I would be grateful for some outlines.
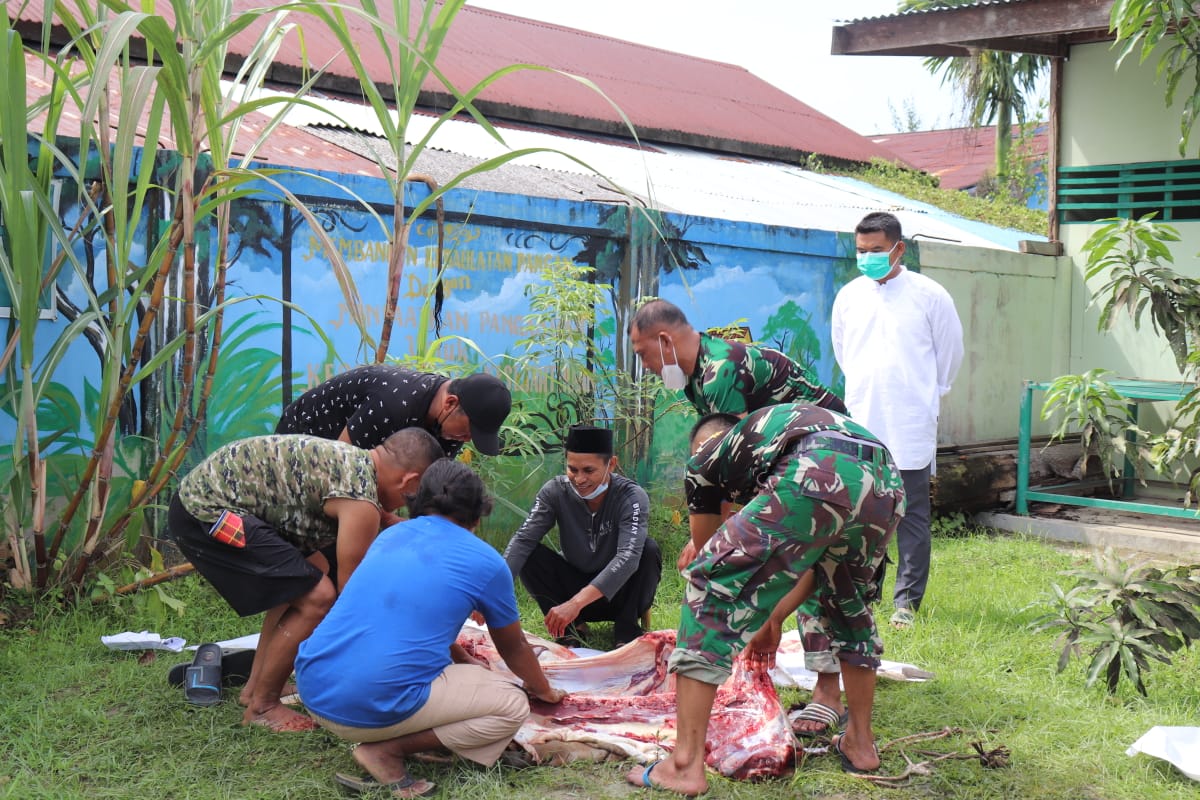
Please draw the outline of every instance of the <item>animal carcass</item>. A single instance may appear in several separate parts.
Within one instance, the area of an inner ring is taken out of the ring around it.
[[[530,717],[514,739],[539,763],[560,763],[577,759],[631,758],[645,764],[665,756],[675,745],[675,707],[674,676],[667,673],[667,660],[676,643],[674,631],[651,632],[614,651],[582,658],[568,649],[526,634],[553,686],[569,691],[569,696],[556,706],[532,701]],[[726,776],[741,779],[777,776],[788,772],[794,760],[794,737],[769,676],[751,671],[740,657],[730,678],[718,689],[708,732],[707,765]],[[458,641],[472,655],[487,662],[496,670],[510,674],[484,629],[467,624]]]

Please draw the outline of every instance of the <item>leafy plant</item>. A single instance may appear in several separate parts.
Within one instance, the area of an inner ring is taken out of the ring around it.
[[[1169,225],[1155,222],[1152,214],[1136,219],[1108,219],[1085,243],[1087,279],[1095,279],[1107,270],[1108,281],[1093,293],[1091,304],[1103,301],[1099,322],[1100,331],[1110,330],[1124,311],[1139,331],[1143,313],[1149,309],[1154,332],[1166,338],[1179,368],[1187,380],[1200,381],[1200,355],[1196,352],[1200,337],[1200,281],[1180,275],[1167,266],[1174,262],[1169,244],[1179,241],[1179,233]],[[1186,472],[1186,459],[1200,457],[1200,382],[1178,404],[1162,433],[1140,429],[1125,410],[1116,408],[1124,402],[1103,378],[1106,370],[1094,369],[1083,375],[1066,375],[1053,381],[1041,412],[1044,419],[1059,411],[1066,415],[1051,437],[1060,439],[1072,425],[1081,429],[1085,456],[1094,443],[1104,460],[1109,478],[1117,474],[1116,457],[1128,458],[1137,473],[1147,467],[1160,476],[1175,479]],[[1200,467],[1188,475],[1186,501],[1190,504],[1200,487]],[[1127,443],[1137,440],[1137,448],[1130,448]]]
[[[532,407],[516,417],[516,425],[527,425],[526,440],[533,429],[541,440],[533,449],[538,452],[558,450],[567,426],[572,423],[612,424],[616,430],[622,463],[635,470],[648,452],[654,423],[665,412],[657,410],[655,401],[662,383],[652,374],[637,380],[617,362],[616,343],[625,332],[618,327],[609,284],[594,282],[594,269],[560,261],[541,270],[539,282],[526,287],[531,311],[526,317],[528,335],[516,343],[518,354],[505,367],[518,385],[545,385],[544,396],[532,400]]]
[[[1045,420],[1057,415],[1061,418],[1052,433],[1050,441],[1062,439],[1072,430],[1078,430],[1081,438],[1081,455],[1076,471],[1085,476],[1087,462],[1094,449],[1100,455],[1104,473],[1110,482],[1123,471],[1126,456],[1137,456],[1127,446],[1127,433],[1132,431],[1142,432],[1134,426],[1127,409],[1127,401],[1103,378],[1111,372],[1100,367],[1079,375],[1066,375],[1053,380],[1045,395],[1041,416]]]
[[[1056,646],[1061,647],[1057,668],[1061,673],[1074,657],[1090,656],[1086,685],[1091,686],[1102,677],[1108,694],[1115,694],[1122,679],[1131,683],[1143,696],[1148,695],[1145,680],[1152,659],[1170,665],[1171,654],[1190,646],[1200,635],[1200,563],[1165,570],[1147,565],[1130,565],[1114,555],[1110,549],[1095,555],[1093,569],[1068,570],[1064,574],[1077,578],[1077,584],[1066,592],[1056,584],[1051,584],[1050,611],[1029,623],[1037,630],[1061,630]]]
[[[1181,240],[1178,231],[1170,225],[1153,221],[1154,212],[1137,219],[1108,219],[1082,246],[1087,255],[1086,277],[1090,280],[1107,271],[1109,280],[1092,294],[1092,304],[1105,299],[1099,322],[1101,331],[1111,329],[1122,310],[1131,317],[1136,329],[1140,329],[1141,316],[1148,306],[1155,332],[1165,337],[1181,371],[1187,370],[1189,354],[1200,340],[1200,281],[1180,275],[1168,266],[1174,261],[1169,244]]]

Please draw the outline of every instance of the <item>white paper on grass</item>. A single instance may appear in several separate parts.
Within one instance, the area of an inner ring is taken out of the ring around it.
[[[224,654],[244,650],[253,650],[257,649],[260,633],[255,633],[232,639],[226,640],[215,643],[220,646]],[[192,645],[186,649],[195,651],[199,645]]]
[[[1140,752],[1169,762],[1192,780],[1200,781],[1200,727],[1182,727],[1154,726],[1125,751],[1128,756],[1133,756]]]
[[[776,666],[768,672],[776,686],[786,688],[794,687],[811,691],[815,688],[818,674],[805,668],[805,658],[799,632],[792,630],[783,634],[779,650],[776,655]],[[932,679],[935,675],[911,664],[891,661],[881,659],[880,667],[877,671],[878,677],[907,682],[922,682]]]
[[[180,652],[186,643],[185,639],[177,637],[172,637],[164,639],[157,633],[143,631],[135,633],[127,631],[117,634],[101,636],[102,643],[110,649],[123,651],[157,649]]]

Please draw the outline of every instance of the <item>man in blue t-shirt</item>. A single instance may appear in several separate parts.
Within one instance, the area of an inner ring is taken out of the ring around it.
[[[412,505],[416,519],[390,527],[377,538],[325,619],[302,645],[295,664],[298,690],[313,719],[341,738],[360,743],[353,751],[356,762],[398,797],[431,794],[433,785],[408,775],[403,760],[411,753],[443,749],[486,766],[496,762],[529,713],[527,694],[545,702],[557,704],[565,692],[551,687],[521,629],[511,574],[501,555],[471,532],[492,505],[480,478],[468,466],[445,458],[428,468]],[[487,620],[490,636],[509,669],[524,682],[523,690],[471,657],[455,640],[465,620],[476,610]],[[368,784],[365,779],[338,774],[338,782],[358,789]]]

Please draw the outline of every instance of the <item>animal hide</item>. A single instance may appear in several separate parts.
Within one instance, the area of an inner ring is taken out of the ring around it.
[[[530,717],[514,739],[539,763],[564,763],[575,760],[633,759],[644,764],[665,757],[675,743],[675,707],[674,676],[667,673],[667,660],[676,643],[674,631],[649,632],[617,650],[582,658],[568,649],[526,634],[553,686],[569,691],[568,697],[555,706],[532,700]],[[749,780],[786,774],[795,760],[794,737],[769,676],[749,670],[739,657],[732,675],[718,690],[709,726],[706,764],[726,777]],[[457,640],[469,653],[487,662],[493,669],[511,675],[485,631],[468,623]]]

